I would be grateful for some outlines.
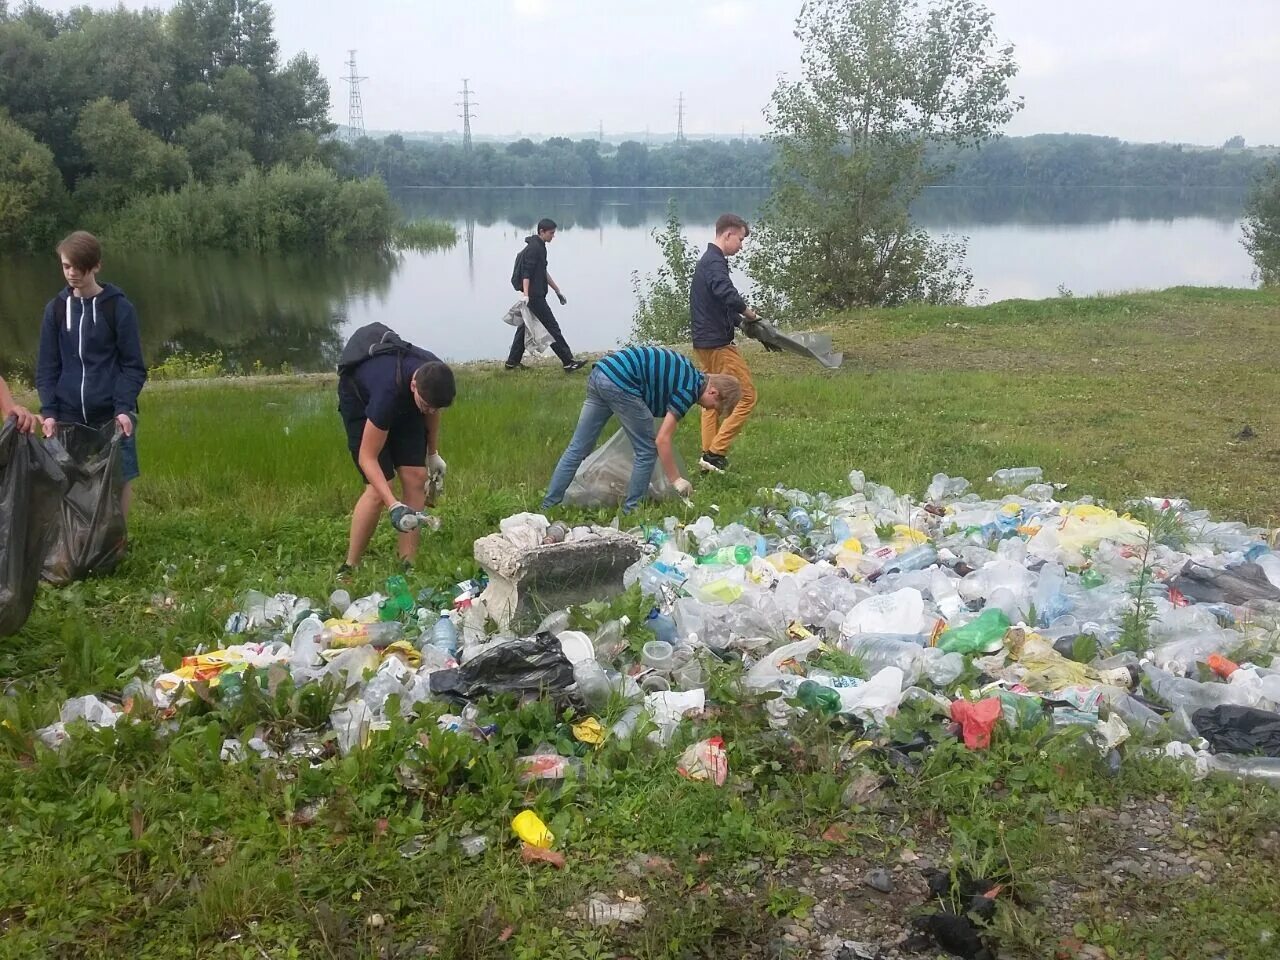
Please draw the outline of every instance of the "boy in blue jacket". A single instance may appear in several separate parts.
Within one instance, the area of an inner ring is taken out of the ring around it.
[[[86,231],[75,231],[56,246],[67,286],[46,306],[41,331],[36,378],[44,436],[53,437],[58,422],[79,423],[99,430],[114,419],[125,436],[121,446],[123,472],[122,509],[127,518],[131,500],[132,482],[139,474],[136,439],[138,397],[147,378],[135,308],[117,286],[98,284],[97,275],[101,267],[101,246],[96,237]]]

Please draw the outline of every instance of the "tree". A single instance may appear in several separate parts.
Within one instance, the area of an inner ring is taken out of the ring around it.
[[[201,181],[220,183],[238,181],[253,165],[253,157],[245,147],[251,140],[251,133],[244,125],[215,113],[208,113],[201,116],[180,131],[178,140],[186,151],[194,176]]]
[[[32,134],[0,112],[0,249],[19,248],[35,249],[50,243],[66,202],[65,189],[50,150],[35,139]]]
[[[1245,138],[1241,135],[1235,135],[1224,142],[1223,148],[1229,150],[1243,150],[1246,145]]]
[[[1244,238],[1242,242],[1252,257],[1256,266],[1256,276],[1264,286],[1280,286],[1280,163],[1273,163],[1267,173],[1259,179],[1249,198],[1243,228]]]
[[[909,204],[941,171],[925,157],[928,144],[971,147],[993,137],[1022,105],[1009,94],[1009,80],[1017,73],[1011,48],[998,45],[991,13],[974,0],[812,0],[804,5],[796,23],[796,35],[803,45],[801,79],[779,81],[768,111],[776,148],[775,187],[763,210],[762,225],[747,264],[767,303],[802,315],[866,304],[891,305],[913,300],[944,302],[963,300],[972,281],[963,267],[963,241],[932,239],[909,219]]]
[[[124,104],[101,98],[85,107],[76,126],[76,134],[91,174],[77,182],[77,198],[95,207],[114,208],[141,194],[176,189],[189,179],[191,171],[184,149],[166,143],[154,134],[143,129]]]

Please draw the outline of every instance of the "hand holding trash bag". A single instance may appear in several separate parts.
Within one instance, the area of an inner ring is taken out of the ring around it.
[[[749,319],[743,322],[742,329],[747,336],[760,342],[767,352],[781,352],[782,348],[779,346],[763,339],[764,329],[758,319]]]

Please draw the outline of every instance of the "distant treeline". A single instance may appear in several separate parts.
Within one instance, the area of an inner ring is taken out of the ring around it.
[[[774,154],[772,146],[760,141],[701,141],[652,148],[634,140],[615,145],[556,137],[537,144],[527,138],[503,145],[477,143],[469,154],[458,144],[408,141],[396,134],[379,141],[364,139],[355,144],[355,173],[381,175],[390,186],[444,186],[703,187],[767,187]]]
[[[355,144],[354,173],[377,173],[392,187],[410,186],[737,187],[768,189],[775,149],[766,141],[701,141],[652,147],[631,140],[615,145],[556,137],[539,143],[524,139],[503,145],[478,143],[469,154],[458,144],[409,141],[396,134],[380,140],[364,139]],[[1163,144],[1135,144],[1108,137],[1066,134],[1002,138],[970,151],[935,150],[933,159],[940,172],[937,184],[964,186],[1085,186],[1248,187],[1264,167],[1269,154],[1237,147],[1205,149]]]

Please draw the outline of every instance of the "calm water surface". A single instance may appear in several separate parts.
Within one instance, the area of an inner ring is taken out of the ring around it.
[[[264,366],[312,370],[332,367],[349,330],[376,319],[450,360],[504,357],[512,331],[500,319],[515,298],[509,282],[513,257],[539,217],[552,216],[562,227],[550,248],[550,270],[570,300],[556,311],[570,344],[577,350],[607,350],[626,337],[634,307],[631,274],[653,272],[661,259],[651,233],[664,222],[668,197],[676,197],[687,236],[700,247],[709,240],[716,215],[730,210],[752,218],[764,197],[756,191],[531,189],[411,190],[396,195],[408,215],[442,218],[456,225],[460,242],[448,251],[329,258],[109,251],[102,278],[121,285],[140,310],[146,355],[154,362],[178,350],[199,353],[219,351],[235,369]],[[1239,240],[1243,197],[1234,191],[1133,189],[1033,190],[942,188],[928,191],[914,209],[917,220],[933,233],[967,236],[974,281],[987,301],[1055,296],[1061,286],[1077,295],[1178,285],[1250,286],[1252,265]],[[31,374],[43,305],[62,283],[53,255],[43,258],[0,256],[0,372]]]

